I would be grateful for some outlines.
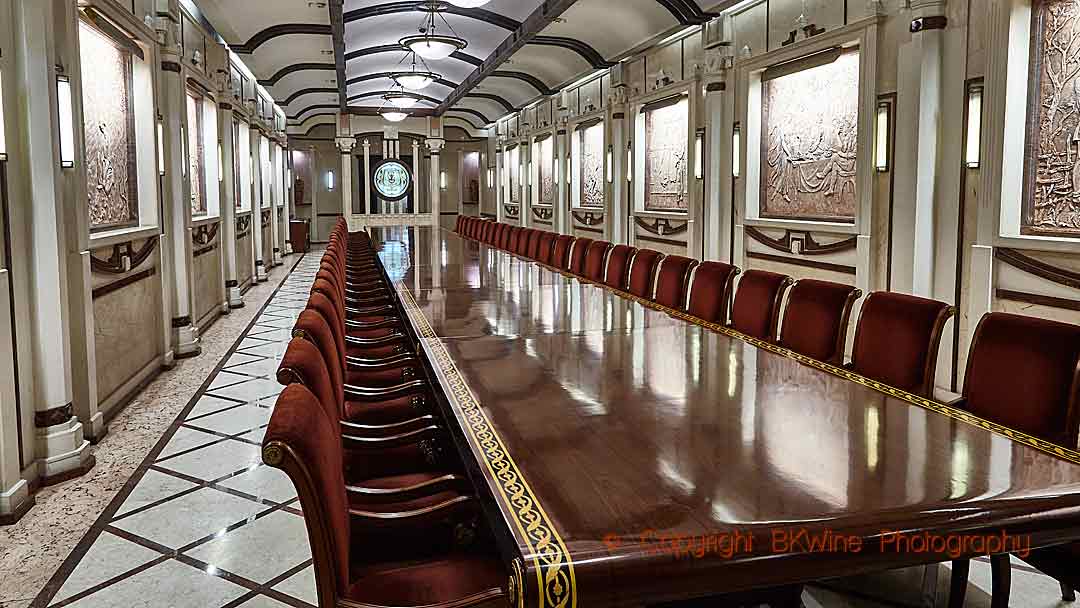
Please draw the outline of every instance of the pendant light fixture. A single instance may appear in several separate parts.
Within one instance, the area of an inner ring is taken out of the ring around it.
[[[384,101],[399,109],[408,109],[414,107],[419,99],[417,96],[403,91],[399,90],[386,93],[381,97]]]
[[[428,69],[425,62],[423,66],[425,70],[418,70],[417,61],[418,56],[415,52],[409,51],[403,59],[411,57],[412,60],[411,69],[407,71],[401,71],[391,72],[389,76],[398,86],[409,90],[418,91],[423,89],[442,77],[438,74],[433,72]],[[421,56],[421,62],[423,63],[423,59]]]
[[[387,109],[382,109],[384,110],[380,110],[380,114],[383,118],[389,122],[400,122],[407,118],[408,114],[404,112]]]
[[[439,17],[450,32],[450,35],[437,33],[436,22],[436,15],[443,10],[438,1],[432,0],[425,4],[422,10],[428,13],[424,21],[418,29],[419,34],[402,38],[399,42],[402,46],[426,59],[436,60],[445,59],[453,53],[465,49],[468,44],[466,40],[456,35],[453,29],[440,13]]]

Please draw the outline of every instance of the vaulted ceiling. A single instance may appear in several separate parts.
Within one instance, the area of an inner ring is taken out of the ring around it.
[[[454,32],[469,44],[443,60],[420,62],[418,69],[438,73],[439,79],[421,91],[412,114],[445,114],[451,124],[457,122],[479,128],[595,70],[609,67],[624,57],[685,26],[702,24],[713,15],[705,7],[715,10],[734,4],[733,0],[494,0],[476,8],[464,8],[439,0],[435,26],[439,34]],[[416,35],[426,19],[430,0],[195,0],[205,15],[287,113],[291,124],[324,122],[345,106],[358,113],[372,113],[386,104],[381,96],[397,88],[389,73],[411,69],[412,57],[398,42],[406,36]]]

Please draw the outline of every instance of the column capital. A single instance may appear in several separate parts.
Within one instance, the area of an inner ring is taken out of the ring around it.
[[[370,149],[371,145],[371,143],[369,139],[365,138],[362,142],[362,146],[364,149],[366,155]]]
[[[912,28],[912,32],[922,31],[922,29],[934,29],[930,28],[915,29],[915,21],[929,17],[944,17],[946,13],[947,0],[911,0],[911,13],[913,21]],[[876,3],[871,3],[872,6]]]
[[[336,145],[342,154],[350,154],[356,143],[356,139],[352,137],[338,137],[336,140]]]
[[[446,143],[444,139],[430,138],[425,140],[425,144],[427,145],[429,151],[433,153],[437,153],[444,147]]]

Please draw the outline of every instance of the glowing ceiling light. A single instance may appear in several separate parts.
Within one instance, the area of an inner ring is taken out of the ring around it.
[[[404,112],[396,111],[384,111],[380,113],[384,119],[390,122],[400,122],[407,118],[408,114]]]
[[[399,86],[405,89],[416,91],[422,90],[439,78],[439,75],[432,72],[425,72],[412,71],[408,72],[399,72],[391,74],[390,78]]]
[[[444,35],[436,33],[436,26],[435,17],[441,10],[438,2],[433,0],[425,5],[424,9],[428,14],[419,30],[420,34],[403,38],[398,42],[405,48],[426,59],[439,60],[447,58],[456,51],[466,48],[468,44],[466,40],[456,35]],[[440,14],[440,19],[445,23],[447,28],[453,33],[453,29]]]
[[[405,109],[413,107],[417,103],[418,99],[416,96],[402,92],[391,92],[386,94],[381,98],[397,108]]]

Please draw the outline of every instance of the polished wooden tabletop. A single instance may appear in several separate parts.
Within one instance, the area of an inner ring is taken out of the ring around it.
[[[394,228],[374,231],[403,305],[433,364],[465,436],[520,556],[513,564],[520,606],[559,606],[640,604],[827,578],[984,553],[993,541],[1013,552],[1080,538],[1080,467],[1077,453],[1016,441],[958,413],[896,392],[890,394],[855,376],[683,319],[443,230]]]

